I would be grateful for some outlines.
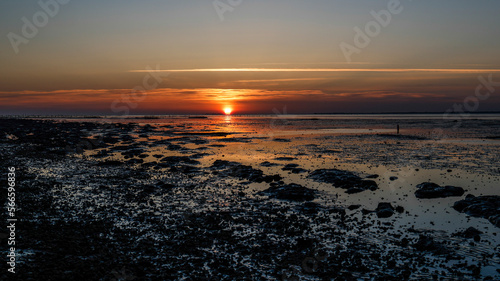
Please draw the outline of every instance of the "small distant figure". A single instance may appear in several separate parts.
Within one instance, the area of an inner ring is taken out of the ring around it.
[[[398,123],[397,125],[397,133],[399,136],[400,132],[400,128]]]

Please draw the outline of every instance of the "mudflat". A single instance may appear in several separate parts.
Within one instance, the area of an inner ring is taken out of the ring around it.
[[[500,118],[496,116],[449,120],[424,115],[417,118],[395,118],[351,116],[209,116],[205,118],[161,117],[150,119],[60,118],[5,118],[0,120],[0,146],[1,168],[7,176],[8,167],[15,167],[17,216],[16,240],[18,277],[24,280],[238,280],[413,280],[500,279],[500,165]],[[2,253],[7,254],[8,233],[2,235]],[[9,213],[0,211],[0,219],[7,221]],[[7,202],[7,189],[2,192],[2,202]]]

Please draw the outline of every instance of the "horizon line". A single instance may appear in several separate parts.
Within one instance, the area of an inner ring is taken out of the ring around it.
[[[206,69],[181,69],[163,70],[159,69],[139,70],[129,70],[129,72],[204,72],[433,72],[456,73],[477,73],[496,72],[500,72],[500,69],[457,69],[435,68],[437,69],[427,68],[422,69],[420,68],[366,68],[359,69],[345,68],[340,69],[324,68],[208,68]]]
[[[226,114],[220,113],[207,113],[175,113],[153,114],[130,114],[125,116],[121,115],[107,114],[77,114],[75,115],[69,114],[10,114],[0,115],[0,118],[21,116],[26,117],[99,117],[106,117],[106,116],[127,118],[137,116],[149,117],[150,116],[207,116],[205,115],[227,116]],[[409,112],[343,112],[329,113],[327,112],[323,113],[319,112],[313,113],[294,113],[280,114],[280,116],[286,115],[290,116],[299,115],[384,115],[382,114],[389,115],[420,114],[438,114],[461,115],[459,112],[433,111],[435,112],[407,111]],[[229,116],[239,116],[260,115],[258,116],[267,115],[277,115],[273,113],[242,113],[240,114],[232,114]],[[463,112],[471,115],[478,114],[500,114],[500,111],[478,111],[474,112]]]

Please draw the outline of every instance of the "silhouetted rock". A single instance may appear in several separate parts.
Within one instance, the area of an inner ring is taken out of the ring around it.
[[[361,192],[367,190],[376,190],[378,186],[375,181],[371,180],[366,180],[360,177],[352,172],[348,171],[333,169],[319,169],[310,173],[308,177],[320,182],[330,183],[334,186],[338,188],[347,189],[346,193],[350,193],[349,194]]]
[[[376,213],[379,218],[386,218],[391,217],[394,213],[394,207],[389,203],[385,203],[381,202],[383,203],[379,203],[376,209]]]
[[[465,230],[460,232],[457,232],[452,235],[453,236],[458,236],[468,238],[474,238],[474,240],[479,241],[480,239],[480,234],[483,234],[483,232],[478,230],[477,229],[473,227],[470,227]]]
[[[260,166],[267,167],[278,166],[279,164],[268,162],[270,161],[265,161],[261,163],[260,162]]]
[[[278,142],[291,142],[291,140],[289,139],[278,138],[274,138],[273,141]]]
[[[443,245],[441,243],[435,242],[433,238],[429,236],[424,235],[420,234],[418,241],[414,244],[413,245],[414,248],[419,251],[424,251],[431,252],[437,254],[445,254],[449,252],[447,248]]]
[[[211,169],[218,170],[217,174],[218,173],[226,174],[225,175],[242,179],[246,179],[253,182],[266,182],[268,183],[281,180],[281,176],[277,175],[264,175],[262,170],[255,169],[250,166],[240,164],[240,163],[223,160],[217,160],[212,164]]]
[[[293,169],[298,167],[300,165],[292,163],[290,164],[288,164],[283,167],[282,170],[287,171],[287,170],[290,171]]]
[[[320,209],[321,209],[321,205],[317,203],[313,202],[306,202],[299,206],[299,210],[303,213],[308,214],[317,214]]]
[[[182,163],[184,164],[195,165],[200,164],[200,162],[196,160],[194,160],[187,156],[169,156],[159,160],[162,162],[168,164],[166,165],[174,166],[178,165]]]
[[[404,207],[400,206],[398,206],[394,209],[399,213],[403,213],[405,211]]]
[[[274,185],[267,189],[258,193],[260,195],[267,195],[271,198],[273,198],[294,201],[310,201],[315,199],[316,191],[302,186],[297,184],[292,183],[288,185]]]
[[[451,186],[446,186],[442,187],[437,184],[429,182],[425,182],[417,185],[418,190],[414,193],[417,198],[427,198],[425,199],[434,198],[441,198],[455,196],[462,196],[465,192],[463,188],[459,187]]]
[[[474,195],[468,194],[465,199],[456,202],[453,207],[456,211],[462,212],[475,217],[480,217],[488,219],[491,223],[500,228],[500,196],[481,196],[475,197]]]

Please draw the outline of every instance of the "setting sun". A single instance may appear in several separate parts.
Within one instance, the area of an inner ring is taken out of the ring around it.
[[[232,111],[232,108],[228,107],[225,107],[223,110],[226,115],[230,115]]]

